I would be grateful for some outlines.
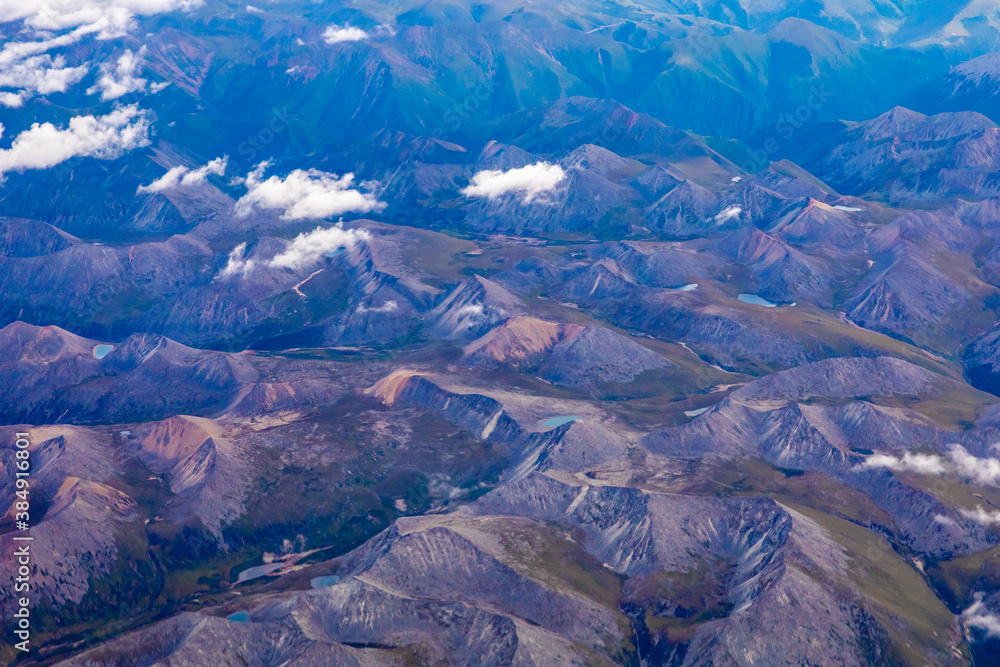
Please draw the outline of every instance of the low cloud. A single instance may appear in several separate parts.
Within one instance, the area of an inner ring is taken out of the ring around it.
[[[730,206],[722,211],[714,217],[714,221],[716,224],[720,224],[738,217],[742,214],[743,210],[740,206]]]
[[[394,300],[389,300],[380,306],[374,307],[366,307],[364,304],[360,304],[355,311],[360,314],[371,313],[391,313],[399,310],[399,304]]]
[[[26,27],[38,30],[55,31],[84,26],[127,20],[137,15],[146,16],[178,10],[188,11],[202,5],[204,0],[0,0],[0,21],[23,20]]]
[[[53,49],[67,47],[91,36],[103,40],[124,36],[133,25],[133,16],[131,12],[108,5],[103,6],[91,5],[89,9],[76,3],[79,12],[61,11],[57,8],[51,8],[28,17],[24,22],[27,34],[33,33],[39,38],[31,41],[11,41],[4,43],[0,52],[0,68],[7,68],[20,61],[49,52]],[[30,6],[31,2],[22,2],[18,0],[0,0],[0,22],[16,20],[20,14],[10,12],[10,5],[23,6]],[[73,28],[61,34],[53,34],[52,30],[63,30]],[[65,0],[67,5],[73,4],[76,0]],[[43,5],[48,3],[35,3]]]
[[[34,94],[47,94],[57,92],[64,92],[81,80],[87,74],[87,66],[67,67],[65,58],[61,56],[53,57],[47,53],[19,60],[0,66],[0,88],[11,88],[20,89],[16,92],[4,92],[0,104],[10,107],[20,107],[27,98]]]
[[[454,321],[456,329],[463,328],[469,330],[478,325],[486,318],[486,310],[483,304],[477,303],[463,306],[455,312]]]
[[[87,38],[106,40],[124,36],[136,26],[135,16],[146,16],[178,10],[188,11],[203,5],[203,0],[0,0],[0,23],[22,21],[12,32],[25,41],[6,41],[0,48],[0,88],[19,88],[16,92],[0,91],[0,104],[9,107],[19,107],[30,95],[64,91],[81,80],[87,71],[87,66],[67,67],[62,57],[51,57],[48,52],[73,45]],[[134,90],[139,79],[124,79],[115,72],[122,63],[101,67],[101,80],[94,90],[107,92],[106,100],[121,97],[116,93],[122,86]]]
[[[339,223],[331,228],[318,227],[313,231],[301,234],[291,241],[285,249],[266,262],[246,257],[247,243],[240,244],[230,252],[226,265],[215,278],[221,280],[239,276],[245,276],[260,266],[296,270],[314,265],[326,254],[341,248],[350,249],[359,242],[371,238],[371,234],[365,229],[344,229]],[[370,310],[374,312],[389,312],[389,301],[386,305]],[[390,307],[394,310],[399,304]]]
[[[493,200],[508,194],[515,193],[523,195],[522,202],[528,204],[541,195],[555,191],[558,184],[565,179],[566,174],[561,166],[544,162],[504,171],[494,170],[486,170],[476,173],[471,180],[470,185],[460,191],[467,198],[484,197]]]
[[[334,44],[342,42],[360,41],[368,39],[369,35],[365,30],[347,25],[344,26],[332,25],[327,27],[323,34],[323,38],[326,44]]]
[[[222,269],[216,277],[217,280],[224,280],[230,278],[248,274],[255,266],[255,261],[245,257],[247,244],[242,242],[230,252],[226,266]]]
[[[984,597],[982,593],[975,593],[975,602],[966,610],[962,613],[962,619],[966,627],[975,628],[983,632],[988,636],[992,638],[1000,638],[1000,617],[990,611],[984,601]]]
[[[20,93],[4,92],[0,92],[0,105],[10,108],[18,108],[23,106],[26,96],[26,95],[23,91]]]
[[[348,25],[340,25],[334,24],[327,27],[322,36],[325,43],[331,45],[343,42],[352,42],[361,41],[373,38],[394,36],[395,31],[390,25],[379,25],[370,31]]]
[[[19,32],[38,39],[6,42],[0,50],[0,70],[10,68],[20,61],[49,52],[54,49],[69,46],[89,37],[105,40],[123,36],[135,26],[134,16],[145,16],[177,10],[187,11],[201,6],[203,0],[0,0],[0,22],[23,21],[23,30]],[[54,66],[58,71],[63,66]]]
[[[938,476],[951,473],[982,486],[1000,486],[1000,460],[993,458],[979,458],[971,454],[961,445],[952,445],[947,455],[921,454],[906,453],[901,457],[881,454],[868,457],[858,468],[886,468],[896,471]]]
[[[206,165],[194,170],[184,166],[178,166],[171,169],[160,178],[147,185],[140,185],[136,194],[149,193],[157,193],[178,188],[189,187],[203,183],[209,175],[224,176],[228,161],[228,155],[210,161]]]
[[[993,458],[978,458],[960,446],[956,445],[950,449],[950,455],[957,472],[962,476],[970,479],[977,484],[992,486],[1000,486],[1000,460]]]
[[[134,25],[133,14],[120,8],[108,7],[91,7],[87,12],[85,7],[80,7],[78,12],[67,12],[58,17],[39,12],[23,21],[26,31],[40,39],[20,42],[7,42],[0,52],[0,65],[33,55],[47,52],[53,49],[69,46],[91,36],[101,40],[106,40],[124,36]],[[20,0],[0,0],[0,22],[12,20],[3,5]],[[53,31],[67,31],[60,34],[54,34]]]
[[[912,472],[927,475],[943,475],[949,470],[947,459],[934,455],[905,453],[901,459],[890,455],[875,455],[868,458],[862,465],[866,468],[887,468],[899,472]]]
[[[97,83],[86,91],[90,94],[101,93],[101,99],[105,101],[116,99],[126,94],[145,90],[148,81],[137,76],[146,50],[144,45],[137,54],[128,49],[113,63],[105,63],[100,66],[100,73]]]
[[[27,170],[49,168],[75,157],[92,157],[102,159],[113,159],[130,150],[149,144],[149,116],[134,105],[119,108],[103,116],[78,116],[71,119],[66,128],[59,128],[51,123],[36,123],[15,137],[9,149],[0,149],[0,181],[9,172],[21,172]]]
[[[960,510],[960,514],[964,517],[986,526],[996,525],[1000,524],[1000,510],[988,510],[980,505],[974,510]]]
[[[318,228],[311,232],[301,234],[295,238],[287,248],[269,261],[267,265],[274,268],[280,268],[299,269],[316,263],[326,253],[342,248],[351,249],[358,241],[370,239],[370,233],[363,229],[344,230],[342,225],[338,224],[333,227],[325,229]]]
[[[263,180],[263,174],[270,163],[264,162],[246,177],[244,183],[249,191],[235,203],[237,215],[245,216],[256,208],[282,211],[281,218],[287,220],[301,220],[330,218],[348,213],[365,213],[382,211],[386,205],[373,195],[351,187],[354,183],[354,174],[340,176],[316,170],[295,170],[283,178],[275,175]]]

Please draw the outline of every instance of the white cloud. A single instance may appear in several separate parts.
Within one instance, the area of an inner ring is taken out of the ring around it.
[[[53,57],[48,54],[42,54],[0,65],[0,88],[15,88],[22,89],[15,93],[9,92],[4,93],[8,102],[5,106],[21,106],[26,98],[32,93],[47,94],[55,92],[64,92],[71,86],[78,82],[86,75],[87,67],[67,67],[65,59],[61,56]]]
[[[0,92],[0,105],[17,108],[33,93],[63,92],[82,78],[88,67],[66,67],[62,57],[52,58],[46,52],[74,44],[88,37],[105,40],[123,36],[133,27],[135,15],[149,15],[176,10],[189,10],[201,5],[203,0],[0,0],[0,22],[23,21],[22,28],[18,33],[30,36],[27,41],[7,41],[0,49],[0,87],[20,88],[19,92]],[[102,67],[102,78],[110,92],[104,99],[113,99],[120,96],[112,84],[117,79],[106,79],[108,73]],[[128,81],[125,86],[135,86],[137,81]],[[105,89],[100,83],[98,89]]]
[[[359,241],[371,238],[370,233],[363,229],[344,230],[340,223],[332,227],[324,229],[319,227],[311,232],[301,234],[294,239],[287,248],[269,261],[267,265],[273,268],[280,268],[299,269],[313,264],[320,260],[323,255],[339,248],[351,248]]]
[[[460,191],[467,197],[486,197],[492,200],[510,193],[523,193],[523,203],[528,204],[540,195],[554,191],[566,175],[561,166],[543,162],[505,171],[493,170],[486,170],[476,173],[471,180],[470,185]]]
[[[18,108],[23,106],[26,95],[23,90],[21,93],[4,92],[0,92],[0,105],[10,108]]]
[[[360,304],[355,311],[360,314],[371,313],[391,313],[399,310],[399,304],[394,300],[389,300],[380,306],[374,307],[366,307],[364,304]]]
[[[216,277],[217,280],[222,280],[239,275],[245,275],[253,269],[255,265],[255,260],[245,258],[246,243],[241,243],[230,252],[226,266],[222,269]]]
[[[245,6],[246,13],[258,14],[262,14],[265,12],[261,8],[249,4]]]
[[[484,306],[481,304],[470,304],[459,309],[456,314],[461,317],[465,316],[469,316],[476,318],[483,316],[485,312]]]
[[[129,19],[136,15],[150,15],[178,10],[188,11],[202,5],[202,0],[0,0],[0,22],[23,20],[26,26],[38,30],[61,30],[87,25],[93,25]]]
[[[201,5],[203,0],[0,0],[0,22],[22,20],[25,28],[39,38],[33,41],[7,42],[0,51],[0,66],[5,66],[21,59],[73,44],[88,36],[103,40],[124,36],[133,27],[135,15],[150,15],[177,10],[190,10]],[[67,31],[57,35],[52,32]]]
[[[717,225],[728,221],[740,216],[744,210],[738,206],[730,206],[722,211],[714,217],[714,221]]]
[[[969,453],[963,446],[955,444],[951,446],[947,456],[928,454],[915,454],[907,452],[902,457],[880,454],[868,457],[858,468],[886,468],[896,471],[903,471],[926,475],[940,476],[951,472],[978,485],[991,486],[1000,486],[1000,460],[993,458],[979,458]]]
[[[147,48],[143,46],[138,53],[134,53],[130,50],[126,50],[115,63],[103,63],[100,67],[100,75],[96,84],[87,90],[88,94],[101,93],[101,99],[105,101],[115,99],[129,93],[141,91],[146,88],[147,80],[136,76],[140,68],[142,59]]]
[[[480,303],[462,306],[454,315],[455,329],[459,330],[463,328],[470,329],[479,325],[486,315],[485,307]]]
[[[959,475],[971,479],[975,484],[994,486],[1000,485],[1000,460],[989,458],[977,458],[959,445],[955,445],[950,449],[950,454]]]
[[[123,36],[132,25],[132,16],[128,11],[111,8],[106,11],[99,11],[93,16],[94,22],[71,23],[58,29],[71,27],[74,29],[59,35],[54,35],[46,29],[33,33],[39,40],[5,43],[0,51],[0,67],[6,67],[23,59],[48,52],[53,49],[69,46],[89,36],[94,36],[102,40]],[[11,0],[0,0],[0,22],[14,20],[4,16],[5,3]],[[32,28],[26,20],[25,25]],[[12,0],[18,4],[20,0]]]
[[[331,45],[336,43],[366,40],[369,36],[367,32],[361,29],[347,25],[342,27],[335,25],[328,26],[322,35],[325,43]]]
[[[158,193],[175,188],[179,185],[182,178],[189,170],[184,166],[178,166],[170,169],[162,176],[147,185],[140,185],[137,189],[137,194],[148,193]]]
[[[1000,524],[1000,510],[995,510],[989,511],[980,505],[974,510],[959,510],[962,516],[984,525],[989,525]]]
[[[336,226],[324,229],[320,226],[311,232],[303,233],[292,240],[284,250],[265,262],[259,262],[254,259],[246,258],[246,243],[239,244],[229,255],[226,266],[216,275],[217,280],[224,280],[238,275],[245,276],[262,264],[267,267],[297,270],[315,264],[326,254],[340,248],[351,248],[360,241],[371,238],[370,232],[363,229],[355,229],[345,230],[339,222]],[[390,312],[399,305],[388,301],[386,305],[371,310],[375,312]],[[390,307],[389,303],[396,304]]]
[[[109,8],[108,10],[95,12],[90,17],[93,21],[85,21],[83,15],[64,15],[69,21],[64,25],[60,22],[58,28],[47,28],[31,24],[32,19],[25,21],[25,26],[34,29],[38,40],[21,42],[7,42],[0,53],[0,64],[5,64],[29,56],[44,53],[53,49],[71,45],[90,35],[102,40],[124,36],[134,23],[132,13],[119,9]],[[73,29],[58,35],[54,35],[48,30],[65,30],[69,28]],[[78,23],[74,22],[71,16],[77,16],[82,20]],[[5,20],[2,15],[3,9],[0,5],[0,21]]]
[[[208,175],[223,176],[228,164],[228,156],[223,156],[212,160],[205,165],[195,170],[187,172],[180,181],[180,186],[186,187],[204,182]]]
[[[944,475],[948,470],[947,460],[937,455],[915,454],[907,452],[901,459],[890,455],[872,455],[861,465],[866,468],[886,468],[901,472],[913,472],[928,475]]]
[[[263,181],[263,173],[270,164],[265,161],[246,177],[245,182],[248,192],[236,202],[236,214],[245,216],[256,208],[282,211],[281,219],[292,220],[320,219],[338,216],[349,212],[366,213],[383,210],[386,205],[370,193],[364,193],[351,187],[355,181],[352,173],[339,176],[313,169],[307,170],[294,170],[284,178],[272,176]]]
[[[212,160],[198,169],[192,170],[184,166],[178,166],[171,169],[160,178],[147,185],[140,185],[136,194],[147,193],[157,193],[180,187],[189,187],[203,183],[209,175],[224,176],[228,161],[228,155]]]
[[[990,612],[984,601],[982,593],[975,593],[975,602],[968,609],[963,612],[962,619],[967,627],[977,628],[990,637],[996,638],[1000,638],[1000,617]]]
[[[74,157],[93,157],[103,159],[114,159],[129,150],[149,144],[149,116],[134,105],[119,108],[103,116],[81,116],[73,117],[66,128],[61,129],[50,123],[35,123],[16,137],[9,148],[0,150],[0,181],[7,172],[49,168]]]

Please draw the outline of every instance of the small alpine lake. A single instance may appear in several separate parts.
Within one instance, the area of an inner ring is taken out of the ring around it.
[[[542,424],[543,427],[548,428],[555,428],[574,421],[583,421],[583,418],[579,416],[557,416],[546,419]]]

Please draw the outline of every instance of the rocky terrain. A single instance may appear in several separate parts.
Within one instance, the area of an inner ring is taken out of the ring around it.
[[[0,663],[50,665],[986,665],[1000,656],[1000,160],[1000,14],[990,2],[876,2],[439,2],[81,2],[75,14],[48,0],[0,7],[0,443],[0,577],[14,578],[19,543],[16,433],[30,433],[31,652],[22,655],[5,620]],[[8,620],[20,599],[4,586],[0,607]]]

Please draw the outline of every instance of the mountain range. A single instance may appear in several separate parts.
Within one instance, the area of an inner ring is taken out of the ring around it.
[[[47,665],[994,665],[1000,652],[1000,111],[1000,9],[995,2],[651,0],[630,3],[404,0],[394,2],[31,0],[0,6],[0,258],[0,572],[13,579],[19,542],[15,434],[30,434],[31,646],[25,654],[5,624],[0,662]],[[21,601],[4,588],[0,605],[7,620]]]

